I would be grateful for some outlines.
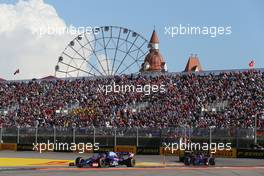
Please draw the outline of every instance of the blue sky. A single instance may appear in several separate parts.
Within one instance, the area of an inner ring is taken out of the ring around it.
[[[44,2],[50,4],[56,9],[58,14],[68,25],[81,26],[99,26],[112,25],[126,27],[138,32],[149,40],[154,24],[160,40],[160,49],[168,65],[169,71],[183,71],[188,58],[191,53],[197,53],[200,59],[201,64],[205,70],[231,69],[240,68],[247,68],[249,60],[252,58],[256,61],[256,67],[264,67],[264,46],[263,48],[264,35],[263,31],[264,27],[264,1],[260,0],[239,0],[235,1],[225,0],[218,1],[206,0],[202,0],[198,1],[194,0],[165,0],[161,1],[147,0],[135,0],[131,1],[119,0],[102,0],[98,1],[84,0],[44,0]],[[177,26],[180,24],[194,26],[232,26],[232,35],[220,36],[212,38],[208,36],[197,36],[191,35],[179,36],[172,38],[164,33],[164,26]],[[17,1],[0,0],[3,2],[13,3]]]

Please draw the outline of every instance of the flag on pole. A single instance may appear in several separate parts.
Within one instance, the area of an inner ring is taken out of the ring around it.
[[[254,68],[255,64],[255,62],[256,61],[252,60],[249,62],[249,66],[251,69]]]
[[[19,74],[20,70],[18,68],[14,73],[14,75]]]

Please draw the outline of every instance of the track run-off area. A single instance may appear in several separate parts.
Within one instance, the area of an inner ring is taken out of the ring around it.
[[[246,159],[224,158],[216,158],[216,166],[212,167],[198,166],[191,166],[187,167],[178,162],[178,157],[169,156],[165,157],[158,155],[136,155],[136,167],[132,168],[123,167],[105,168],[83,168],[69,167],[69,162],[72,162],[77,156],[88,157],[92,154],[64,153],[53,153],[49,152],[40,154],[35,152],[24,152],[2,151],[0,153],[0,176],[17,175],[31,176],[38,175],[46,176],[47,175],[70,175],[111,175],[119,176],[124,175],[150,175],[152,176],[159,175],[218,175],[222,176],[237,175],[264,176],[264,160],[258,159]]]

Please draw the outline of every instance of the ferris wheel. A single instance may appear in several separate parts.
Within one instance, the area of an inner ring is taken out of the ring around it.
[[[126,28],[114,26],[104,26],[102,27],[95,28],[90,32],[86,32],[78,36],[71,41],[69,43],[58,59],[58,63],[55,67],[55,75],[59,77],[69,77],[92,76],[98,76],[117,75],[133,73],[138,72],[143,62],[145,57],[148,52],[148,41],[138,33]]]

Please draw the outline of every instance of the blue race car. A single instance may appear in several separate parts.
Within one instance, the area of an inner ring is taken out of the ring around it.
[[[210,156],[208,156],[201,152],[196,153],[192,152],[186,152],[184,158],[184,163],[186,166],[193,165],[195,166],[200,165],[200,166],[203,165],[209,166],[211,165],[215,165],[215,158]]]
[[[81,158],[83,157],[78,157],[75,159],[75,163],[71,163],[68,165],[73,166],[75,166],[80,168],[85,167],[113,167],[122,165],[126,165],[128,167],[134,167],[136,162],[135,161],[134,154],[129,152],[106,152],[104,153],[99,153],[87,159]]]

